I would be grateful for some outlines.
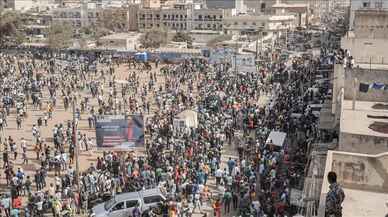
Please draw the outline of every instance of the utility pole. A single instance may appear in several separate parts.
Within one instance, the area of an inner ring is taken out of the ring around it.
[[[236,39],[235,46],[234,60],[235,64],[235,74],[237,77],[237,58],[238,46],[237,48],[238,44],[237,46],[237,41]]]
[[[73,135],[75,152],[76,162],[76,176],[77,190],[80,194],[81,190],[80,188],[79,169],[79,148],[77,134],[77,130],[76,113],[76,99],[74,94],[72,105],[73,115]]]
[[[259,59],[258,58],[258,39],[256,39],[255,48],[255,60]]]

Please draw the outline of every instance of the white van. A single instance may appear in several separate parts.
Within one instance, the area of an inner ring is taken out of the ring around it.
[[[150,208],[158,206],[158,204],[166,199],[162,192],[157,188],[153,188],[155,189],[150,189],[137,192],[132,192],[119,194],[114,197],[108,201],[97,205],[92,208],[92,212],[91,216],[96,217],[126,217],[131,216],[134,208],[138,205],[141,211],[144,211]]]

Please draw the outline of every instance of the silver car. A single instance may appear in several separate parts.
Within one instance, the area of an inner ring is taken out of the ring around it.
[[[137,192],[123,193],[117,195],[108,201],[97,205],[92,208],[92,212],[91,216],[96,217],[128,217],[132,216],[132,211],[138,204],[141,211],[144,211],[152,207],[158,206],[158,204],[166,199],[165,197],[158,188],[150,189]]]

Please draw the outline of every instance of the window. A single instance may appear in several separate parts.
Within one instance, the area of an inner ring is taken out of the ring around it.
[[[379,2],[375,2],[375,8],[382,8],[382,6],[383,6],[381,1]]]
[[[363,7],[365,8],[369,8],[370,6],[370,2],[363,2]]]
[[[219,19],[223,19],[223,16],[221,15],[220,14]]]
[[[234,25],[238,25],[238,22],[234,22]]]
[[[116,211],[124,209],[124,202],[120,202],[114,206],[111,211]]]
[[[213,17],[214,21],[215,20],[217,19],[215,14]]]
[[[154,196],[144,197],[144,202],[145,204],[156,203],[161,202],[163,200],[161,196],[158,195]]]
[[[135,207],[138,203],[138,201],[136,200],[128,200],[130,201],[126,201],[126,206],[127,210],[129,208]]]
[[[243,22],[243,25],[247,25],[247,22]]]
[[[207,24],[207,28],[211,28],[211,24]]]
[[[266,7],[266,3],[261,3],[260,10],[262,12],[264,12]]]
[[[252,22],[252,25],[255,26],[256,26],[256,22]]]
[[[202,15],[198,15],[198,19],[201,20],[202,20]]]

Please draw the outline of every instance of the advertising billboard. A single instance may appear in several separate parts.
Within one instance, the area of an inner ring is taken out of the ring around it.
[[[127,149],[144,145],[144,126],[143,117],[139,115],[131,115],[127,116],[121,115],[104,115],[98,117],[96,123],[96,142],[98,148],[121,149]]]

